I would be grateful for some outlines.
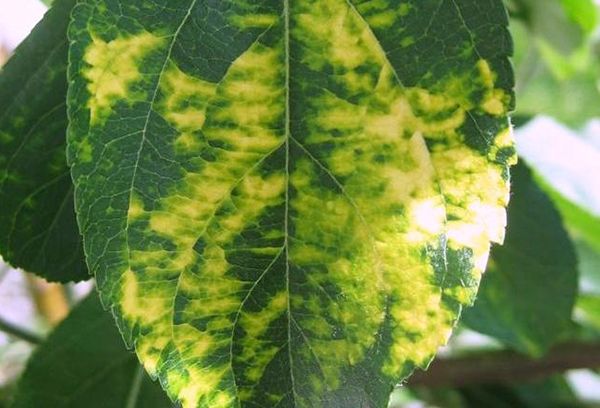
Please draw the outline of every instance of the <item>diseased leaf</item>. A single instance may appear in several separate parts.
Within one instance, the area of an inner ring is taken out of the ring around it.
[[[173,406],[157,384],[151,381],[142,371],[135,354],[125,348],[112,318],[104,312],[96,294],[92,294],[80,303],[32,356],[18,385],[14,408],[38,408],[42,407],[63,408],[108,408],[112,407],[135,408],[167,408]]]
[[[89,278],[83,255],[82,242],[77,227],[73,205],[72,182],[66,162],[66,133],[67,125],[66,102],[67,83],[66,79],[68,42],[66,36],[69,14],[76,0],[61,0],[52,8],[15,53],[0,74],[0,252],[5,260],[15,266],[37,274],[51,281],[79,281]]]
[[[523,163],[513,168],[513,197],[508,211],[509,219],[505,245],[493,248],[487,274],[483,280],[475,307],[465,311],[464,322],[473,329],[492,336],[521,351],[535,355],[540,355],[557,342],[563,339],[573,328],[571,317],[578,290],[577,261],[573,245],[562,224],[560,216],[550,200],[533,181],[529,170]]]
[[[255,2],[243,1],[82,1],[74,10],[70,32],[69,157],[76,186],[76,206],[89,266],[95,274],[104,303],[113,310],[127,343],[134,345],[148,372],[159,377],[170,395],[187,407],[385,407],[394,386],[417,366],[426,367],[439,346],[446,342],[463,305],[471,304],[488,257],[489,241],[503,241],[510,164],[516,159],[506,113],[513,106],[513,77],[507,57],[511,50],[506,13],[500,0],[401,1],[293,0]]]

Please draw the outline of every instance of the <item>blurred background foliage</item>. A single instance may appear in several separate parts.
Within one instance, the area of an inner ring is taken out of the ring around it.
[[[505,246],[494,248],[476,305],[465,313],[455,335],[426,373],[418,373],[393,394],[389,407],[493,408],[498,407],[600,407],[600,212],[600,6],[595,0],[505,0],[510,17],[515,47],[514,59],[517,105],[513,118],[521,163],[513,172],[514,191],[509,213],[509,227]],[[0,332],[0,372],[0,408],[8,407],[20,392],[18,379],[35,344],[40,341],[90,289],[91,285],[50,285],[21,271],[15,271],[0,263]],[[98,319],[99,308],[90,300],[59,325],[60,329],[39,347],[37,353],[64,365],[64,372],[75,369],[85,379],[86,366],[76,359],[56,358],[56,348],[64,355],[79,355],[84,347],[91,347],[97,355],[117,353],[118,335],[113,326],[83,341],[62,342],[77,330],[73,322]],[[22,384],[48,373],[42,364],[29,363]],[[111,378],[129,378],[133,361],[110,373]],[[0,66],[11,50],[2,47],[2,29],[0,20]],[[63,384],[65,390],[81,385],[72,378]],[[103,385],[98,383],[99,396]]]

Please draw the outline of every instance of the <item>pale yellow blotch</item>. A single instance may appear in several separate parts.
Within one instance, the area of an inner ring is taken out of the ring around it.
[[[409,231],[406,235],[407,240],[415,244],[419,243],[426,244],[431,241],[431,237],[443,234],[446,221],[446,214],[443,202],[440,197],[433,197],[421,201],[415,200],[409,204],[407,211],[407,216],[410,227]]]
[[[399,15],[398,10],[394,9],[389,9],[373,15],[369,17],[368,21],[370,26],[374,28],[381,29],[387,29],[393,26],[396,22]]]
[[[498,116],[506,114],[505,93],[503,90],[495,89],[487,93],[486,98],[481,106],[484,111],[492,115]]]
[[[123,274],[122,281],[123,279],[122,298],[122,306],[124,311],[130,316],[136,316],[140,314],[140,309],[137,303],[138,295],[138,283],[137,279],[135,275],[132,270],[128,270]]]
[[[193,366],[188,369],[189,378],[182,379],[179,373],[175,370],[168,373],[168,383],[183,383],[178,394],[180,400],[183,408],[197,408],[201,397],[213,395],[210,407],[221,408],[229,405],[221,405],[224,403],[229,404],[232,398],[226,399],[227,393],[217,391],[219,383],[228,370],[228,367],[201,369]]]
[[[473,252],[475,270],[474,274],[481,274],[485,269],[489,255],[490,241],[501,243],[504,238],[506,222],[505,206],[507,202],[509,191],[508,183],[504,180],[502,166],[489,164],[488,158],[465,146],[460,145],[444,151],[434,152],[432,156],[438,173],[441,177],[441,186],[447,198],[447,205],[449,209],[457,219],[449,221],[447,233],[450,246],[455,249],[470,248]]]
[[[242,353],[235,358],[244,362],[248,367],[242,375],[248,379],[257,383],[262,376],[267,366],[275,356],[279,350],[278,346],[269,345],[269,339],[263,338],[273,321],[280,317],[287,310],[288,300],[288,295],[286,291],[281,291],[272,297],[266,307],[258,312],[242,312],[239,318],[239,325],[245,332],[245,336],[241,337]],[[248,398],[254,394],[253,390],[248,390]]]
[[[411,200],[428,199],[438,195],[431,188],[435,174],[435,170],[432,165],[428,148],[421,132],[417,132],[412,135],[409,141],[400,139],[395,143],[397,157],[401,157],[400,163],[389,162],[381,164],[380,168],[374,169],[388,181],[388,186],[386,198],[388,202],[394,203],[406,203],[414,205]]]
[[[494,141],[494,146],[501,148],[506,147],[515,147],[515,142],[514,133],[512,127],[509,127],[497,135]]]
[[[188,325],[179,325],[173,328],[173,334],[179,339],[188,343],[191,348],[188,352],[197,357],[206,357],[215,344],[215,339],[209,334],[205,332],[201,332]]]
[[[508,100],[508,97],[505,91],[501,89],[495,89],[495,75],[487,61],[482,59],[478,61],[477,66],[481,79],[487,90],[483,101],[480,108],[486,113],[497,116],[501,116],[506,114],[506,108]]]
[[[434,272],[431,266],[423,263],[419,253],[424,241],[433,244],[436,234],[430,235],[428,240],[422,239],[417,244],[411,243],[410,235],[389,234],[385,241],[379,242],[379,251],[384,258],[386,269],[386,280],[388,293],[392,294],[399,300],[391,305],[389,312],[394,319],[393,334],[394,342],[388,359],[383,367],[383,372],[389,375],[396,375],[409,360],[422,367],[426,363],[428,358],[436,352],[438,347],[445,343],[451,332],[453,319],[453,313],[445,309],[441,296],[441,289],[435,284]],[[407,231],[419,227],[418,223],[408,223]],[[408,248],[400,252],[398,248]],[[425,207],[431,206],[428,202]],[[402,265],[401,269],[396,265]]]
[[[259,312],[254,313],[248,312],[242,312],[240,319],[240,324],[251,337],[257,338],[267,331],[271,322],[281,315],[286,310],[288,299],[287,292],[283,291],[273,297],[269,302],[268,306]]]
[[[295,170],[291,175],[291,182],[297,194],[291,204],[294,211],[294,240],[289,252],[290,261],[307,271],[308,285],[304,292],[310,293],[314,290],[315,296],[300,296],[291,298],[292,308],[307,309],[316,316],[328,316],[341,327],[346,328],[344,341],[335,341],[326,335],[334,330],[327,323],[312,316],[297,316],[298,323],[310,336],[311,350],[305,348],[299,352],[309,354],[313,353],[322,364],[325,381],[318,386],[322,389],[336,389],[340,384],[342,367],[356,364],[364,358],[364,354],[375,340],[373,335],[384,318],[383,300],[380,296],[383,286],[381,271],[369,232],[365,222],[361,221],[348,198],[329,189],[320,187],[318,173],[314,163],[306,158],[296,160]],[[329,283],[334,283],[345,296],[333,302],[322,303],[323,288]],[[315,259],[327,269],[315,269]],[[344,231],[349,231],[343,239],[338,239]],[[343,257],[347,253],[353,253],[350,258]],[[321,209],[326,202],[326,212]],[[340,252],[330,249],[338,248]]]
[[[145,31],[135,35],[119,37],[108,42],[103,41],[100,37],[92,34],[92,42],[87,48],[84,55],[84,61],[89,65],[83,69],[83,75],[88,81],[88,90],[91,95],[87,105],[90,110],[90,120],[93,124],[110,114],[112,106],[120,99],[131,99],[130,85],[142,79],[140,71],[143,57],[165,44],[165,38],[157,37],[151,33]]]
[[[132,192],[130,203],[129,205],[128,216],[129,219],[134,219],[138,218],[144,214],[145,213],[144,209],[144,205],[142,200],[137,194],[133,193]]]
[[[494,87],[495,79],[495,75],[492,70],[487,60],[480,59],[477,63],[477,68],[480,74],[480,76],[484,84],[488,89],[492,89]]]
[[[189,152],[194,151],[198,151],[204,144],[197,136],[192,133],[181,133],[176,139],[174,144],[177,151]]]
[[[163,98],[158,104],[157,109],[172,126],[183,133],[178,140],[183,147],[194,148],[200,146],[200,141],[194,140],[195,136],[191,132],[201,129],[205,121],[206,109],[210,101],[216,92],[217,84],[194,77],[183,72],[173,61],[169,61],[168,66],[161,78],[160,86]]]
[[[400,45],[403,47],[407,47],[415,43],[416,42],[415,38],[410,36],[406,36],[400,41]]]
[[[297,23],[293,29],[293,36],[309,44],[318,44],[320,48],[326,45],[328,50],[323,53],[329,57],[325,60],[320,53],[304,53],[302,61],[317,71],[322,69],[328,62],[339,66],[346,70],[352,70],[368,61],[382,61],[383,57],[378,43],[360,16],[351,8],[347,2],[335,1],[320,1],[315,3],[311,2],[305,2],[298,4]],[[360,26],[362,30],[358,36],[354,30]],[[310,27],[309,31],[303,27]]]
[[[490,150],[488,157],[490,161],[494,162],[498,158],[497,156],[500,151],[505,148],[515,148],[514,131],[513,133],[512,125],[506,129],[498,134],[494,140],[494,143]],[[507,159],[507,165],[514,165],[518,162],[518,157],[515,149],[513,155],[513,156]],[[505,205],[508,205],[509,199],[509,192],[507,189],[507,194],[505,198]]]
[[[79,162],[82,163],[88,163],[92,161],[93,159],[93,151],[92,147],[87,138],[83,139],[81,143],[77,152],[77,157]]]
[[[279,20],[279,16],[275,14],[248,14],[240,15],[236,14],[229,18],[233,25],[243,29],[256,28],[267,28],[275,24]]]
[[[143,324],[147,324],[161,317],[165,312],[165,308],[169,304],[168,300],[158,298],[148,295],[149,289],[145,288],[141,290],[139,281],[132,269],[127,269],[123,274],[121,278],[121,284],[122,296],[121,305],[122,311],[129,321]]]

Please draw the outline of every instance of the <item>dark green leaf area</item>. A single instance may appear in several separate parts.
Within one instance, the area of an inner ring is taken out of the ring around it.
[[[139,365],[136,355],[126,349],[110,314],[104,311],[95,293],[84,300],[33,355],[18,386],[14,408],[164,408],[173,406],[157,382],[152,382]]]
[[[66,30],[74,0],[61,0],[56,3],[15,53],[0,74],[0,253],[6,261],[15,266],[37,274],[51,281],[67,282],[84,280],[89,278],[74,214],[72,184],[65,158],[67,120],[66,107],[67,81],[66,76],[68,44]]]

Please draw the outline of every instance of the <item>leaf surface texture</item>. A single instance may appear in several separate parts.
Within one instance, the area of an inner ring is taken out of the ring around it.
[[[93,293],[81,302],[33,354],[18,384],[14,408],[37,408],[41,407],[64,408],[104,408],[111,407],[134,408],[169,408],[174,407],[158,384],[154,382],[142,371],[135,355],[124,347],[118,331],[111,316],[104,311],[97,295]]]
[[[37,274],[49,280],[62,282],[86,280],[90,277],[84,260],[82,240],[78,230],[73,205],[73,187],[65,155],[67,123],[66,95],[67,91],[67,54],[68,50],[67,29],[70,11],[75,4],[75,0],[60,0],[46,15],[30,35],[18,48],[1,72],[0,79],[0,252],[5,260],[15,266]]]
[[[508,166],[515,158],[506,112],[513,106],[512,73],[507,58],[512,48],[502,1],[357,1],[335,0],[233,1],[86,1],[77,5],[70,30],[69,158],[76,187],[76,207],[89,267],[95,274],[104,303],[112,309],[127,342],[134,345],[147,370],[185,407],[383,407],[394,385],[417,367],[426,367],[438,347],[446,342],[463,305],[471,304],[487,260],[490,241],[503,241],[508,187]]]

